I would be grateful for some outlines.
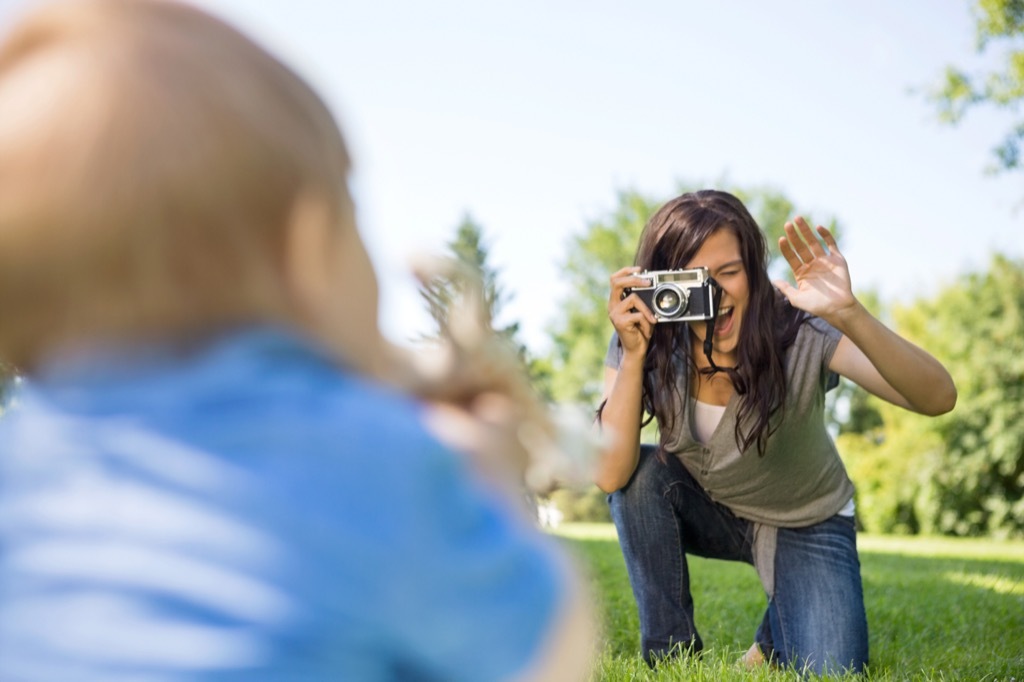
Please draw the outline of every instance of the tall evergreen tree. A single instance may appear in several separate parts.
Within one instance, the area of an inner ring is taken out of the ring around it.
[[[550,399],[551,372],[549,363],[545,360],[532,357],[526,347],[519,339],[520,324],[516,321],[506,322],[498,327],[493,326],[500,320],[504,307],[512,298],[499,281],[500,272],[490,263],[490,248],[485,238],[482,226],[473,219],[471,215],[466,214],[456,228],[455,235],[447,244],[447,256],[459,262],[478,278],[482,289],[482,296],[488,315],[488,322],[498,336],[506,341],[518,356],[538,393],[546,399]],[[452,306],[459,304],[465,294],[466,281],[439,276],[421,286],[420,291],[435,324],[431,332],[422,335],[421,340],[427,342],[437,340],[442,334],[447,325]]]
[[[498,282],[498,271],[488,262],[489,246],[485,243],[482,227],[467,213],[456,229],[455,237],[447,243],[447,256],[455,259],[481,279],[485,307],[489,312],[493,324],[510,298]],[[425,339],[436,339],[446,325],[451,307],[464,293],[465,282],[456,281],[443,277],[438,277],[421,287],[420,293],[426,303],[436,326],[432,332],[424,335]],[[514,342],[519,330],[519,323],[513,322],[495,330],[501,337]]]

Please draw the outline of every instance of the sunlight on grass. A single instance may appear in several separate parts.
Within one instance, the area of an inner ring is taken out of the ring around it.
[[[924,537],[916,536],[887,536],[858,534],[857,542],[859,551],[869,553],[905,555],[910,556],[1008,560],[1024,562],[1024,541],[1002,541],[979,538]],[[550,532],[563,537],[582,540],[617,540],[617,532],[611,523],[588,523],[577,522],[562,524]]]
[[[975,573],[955,572],[948,572],[943,574],[944,579],[957,584],[970,587],[976,587],[992,591],[998,594],[1024,596],[1024,580],[1008,578],[1004,576]]]
[[[930,537],[912,536],[885,536],[858,534],[858,548],[863,552],[942,558],[998,559],[1003,560],[1024,561],[1024,541],[1005,541],[977,538]]]
[[[617,542],[617,534],[614,525],[607,523],[593,523],[573,522],[575,523],[562,524],[551,532],[563,537],[581,540],[612,540]]]
[[[591,682],[656,682],[692,680],[784,682],[823,679],[865,679],[877,682],[971,680],[994,682],[1024,681],[1024,543],[979,539],[858,535],[871,642],[870,665],[866,678],[802,677],[795,671],[764,668],[747,672],[736,661],[748,645],[765,606],[765,596],[752,567],[742,564],[689,557],[698,625],[706,645],[703,658],[668,662],[652,672],[639,656],[639,622],[614,526],[606,523],[570,523],[551,531],[578,557],[585,568],[602,621],[601,652]]]

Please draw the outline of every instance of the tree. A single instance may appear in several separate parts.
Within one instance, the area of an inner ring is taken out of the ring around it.
[[[499,272],[488,262],[490,251],[483,234],[483,228],[467,213],[456,229],[454,238],[447,243],[448,255],[466,266],[479,277],[482,284],[484,303],[492,322],[499,319],[504,305],[511,299],[499,282]],[[421,336],[421,341],[430,342],[438,339],[446,325],[451,307],[459,301],[463,293],[462,288],[465,283],[441,277],[437,277],[420,286],[420,292],[436,325],[434,330]],[[508,343],[518,355],[538,394],[550,400],[550,387],[552,372],[548,360],[532,358],[525,345],[518,340],[519,322],[511,322],[494,329],[497,335]]]
[[[467,266],[480,277],[483,287],[483,295],[486,308],[490,311],[492,320],[496,319],[502,308],[508,301],[508,296],[498,282],[498,273],[488,262],[489,248],[484,240],[482,227],[467,213],[456,229],[455,237],[447,243],[448,255]],[[436,339],[445,325],[451,305],[459,299],[462,283],[440,278],[436,278],[419,289],[437,326],[432,332],[422,336],[426,339]],[[506,339],[513,342],[519,330],[519,324],[514,322],[494,331]]]
[[[563,270],[569,283],[569,296],[559,307],[563,312],[551,333],[554,342],[551,359],[554,374],[552,388],[554,397],[561,401],[596,406],[602,390],[602,367],[612,329],[607,317],[607,304],[610,274],[633,262],[640,234],[647,220],[663,202],[633,190],[623,190],[618,193],[618,203],[609,215],[590,222],[581,234],[572,238]],[[770,253],[776,254],[769,269],[776,276],[782,276],[784,263],[775,246],[783,231],[783,224],[796,214],[793,203],[780,191],[767,186],[745,187],[724,187],[743,201],[766,234]],[[824,223],[838,236],[840,231],[834,218]],[[683,184],[679,193],[697,188]]]
[[[896,328],[902,335],[933,353],[949,370],[959,391],[957,406],[950,414],[927,419],[873,399],[883,425],[866,433],[840,435],[839,445],[859,490],[859,510],[868,530],[1024,537],[1024,262],[996,255],[986,272],[966,275],[933,297],[893,311]]]
[[[838,435],[849,434],[866,434],[870,436],[883,424],[881,414],[868,392],[849,380],[841,378],[839,386],[826,395],[826,419],[837,427],[836,431]],[[876,291],[857,291],[857,298],[878,319],[885,320],[885,310]]]
[[[941,83],[930,91],[930,98],[937,106],[941,121],[951,124],[959,123],[969,110],[979,105],[986,105],[1012,112],[1016,119],[1002,141],[993,150],[996,162],[991,171],[1021,170],[1024,166],[1024,160],[1021,156],[1021,146],[1024,141],[1024,116],[1019,107],[1024,98],[1024,0],[975,0],[973,9],[976,25],[976,50],[980,55],[999,43],[1005,48],[999,69],[971,74],[959,67],[947,66]]]
[[[917,339],[946,362],[959,391],[958,407],[951,413],[932,422],[932,428],[944,446],[931,462],[929,484],[918,504],[925,528],[960,535],[990,533],[1024,537],[1024,262],[995,255],[987,272],[963,276],[959,282],[941,292],[934,300],[907,311],[898,319],[909,338]]]
[[[602,368],[611,329],[607,316],[608,277],[614,271],[633,262],[633,257],[642,227],[660,203],[635,191],[627,190],[618,193],[618,205],[608,217],[590,222],[582,234],[572,238],[563,272],[569,287],[569,297],[557,307],[563,312],[552,334],[553,345],[551,364],[554,368],[553,393],[556,400],[595,406],[601,393]]]
[[[633,190],[623,190],[618,193],[618,203],[608,216],[589,222],[583,233],[572,238],[563,271],[568,279],[570,293],[559,306],[563,313],[552,332],[553,344],[550,366],[553,373],[551,387],[554,398],[562,402],[596,407],[602,392],[603,365],[612,329],[607,314],[610,274],[633,261],[641,232],[648,219],[663,202]],[[768,269],[776,276],[782,276],[784,263],[775,246],[783,232],[783,224],[795,215],[794,205],[782,192],[770,187],[730,187],[725,180],[712,185],[722,186],[742,200],[765,233],[770,253],[777,254]],[[608,520],[608,509],[601,491],[594,486],[586,490],[561,490],[552,497],[567,519],[598,521]],[[656,424],[647,426],[641,436],[647,442],[657,442]],[[825,223],[838,235],[836,219]],[[691,191],[699,187],[682,185],[678,192]]]

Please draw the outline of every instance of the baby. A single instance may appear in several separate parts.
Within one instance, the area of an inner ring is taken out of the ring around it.
[[[0,421],[0,680],[572,680],[586,676],[592,631],[584,598],[565,559],[495,487],[429,431],[434,408],[399,387],[417,383],[378,331],[376,277],[357,229],[347,182],[350,162],[341,133],[322,100],[287,66],[231,26],[189,5],[157,0],[76,0],[39,7],[13,27],[0,47],[0,355],[27,377],[16,404]],[[466,401],[453,407],[465,423],[481,422]],[[490,422],[483,432],[509,438]]]

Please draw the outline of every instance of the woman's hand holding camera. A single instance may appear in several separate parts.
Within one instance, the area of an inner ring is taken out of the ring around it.
[[[637,275],[642,269],[638,267],[627,267],[616,272],[610,277],[611,291],[608,306],[609,317],[617,333],[625,354],[629,355],[636,354],[641,356],[645,354],[657,319],[650,310],[635,293],[626,293],[628,289],[649,285],[648,280]]]

